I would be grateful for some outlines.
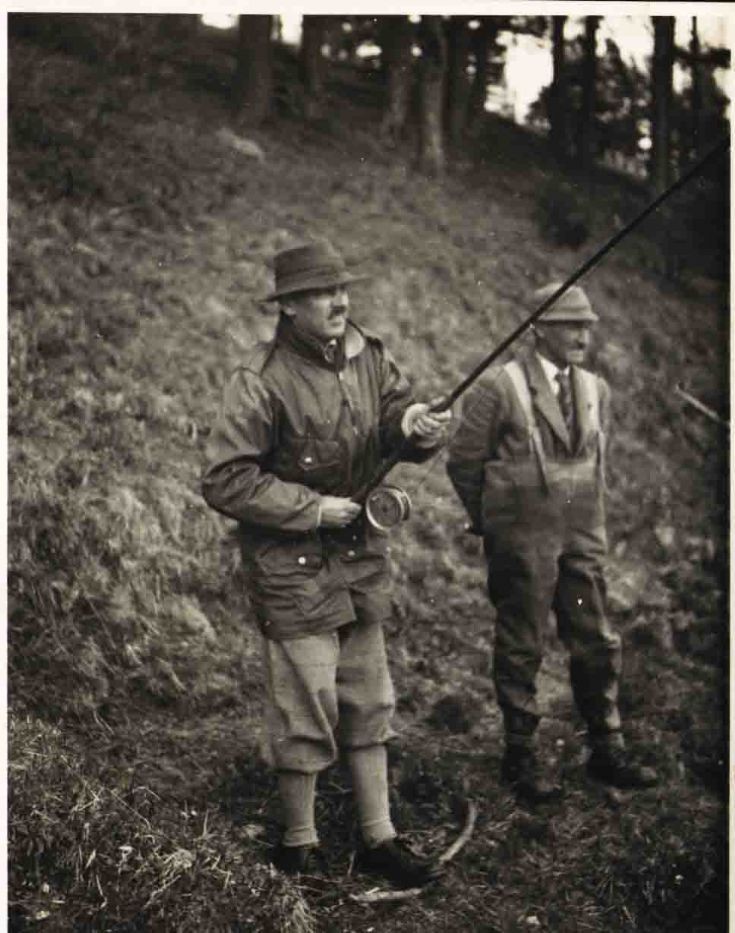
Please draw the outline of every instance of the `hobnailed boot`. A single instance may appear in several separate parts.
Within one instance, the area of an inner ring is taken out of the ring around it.
[[[543,774],[533,749],[525,746],[509,746],[506,750],[501,767],[501,780],[513,790],[517,799],[532,804],[546,803],[558,798],[561,794],[562,790],[560,785],[552,781]]]
[[[624,746],[599,746],[593,749],[592,753],[587,763],[587,769],[589,776],[596,780],[600,781],[621,789],[639,789],[654,786],[658,781],[658,775],[653,768],[641,765],[633,761],[630,754]]]

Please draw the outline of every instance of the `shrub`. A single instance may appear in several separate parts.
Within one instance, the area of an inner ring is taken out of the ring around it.
[[[586,196],[581,186],[555,176],[547,180],[540,186],[536,196],[535,214],[542,236],[557,245],[578,248],[588,239],[590,232],[590,214]]]

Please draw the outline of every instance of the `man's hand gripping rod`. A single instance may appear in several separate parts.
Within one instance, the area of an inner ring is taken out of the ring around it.
[[[606,254],[647,217],[666,199],[700,173],[707,164],[730,149],[730,138],[725,138],[662,193],[655,198],[630,222],[607,241],[572,274],[527,318],[491,352],[445,397],[431,407],[430,412],[437,413],[448,410],[452,405],[501,354],[505,352],[551,305]],[[400,461],[410,441],[410,437],[405,439],[389,457],[385,459],[373,476],[351,499],[365,506],[370,495]],[[399,492],[407,499],[407,494],[396,487],[388,487]],[[407,517],[409,507],[404,505],[402,517]],[[370,520],[371,516],[369,506],[366,510]]]

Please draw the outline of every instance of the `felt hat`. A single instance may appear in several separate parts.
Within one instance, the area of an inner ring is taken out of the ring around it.
[[[595,322],[599,320],[598,315],[593,311],[587,295],[581,287],[574,285],[565,291],[538,319],[538,323],[569,322]],[[552,282],[534,292],[534,299],[537,307],[557,291],[562,283],[558,282]]]
[[[283,250],[276,254],[274,261],[275,281],[275,289],[263,300],[271,301],[284,296],[314,289],[331,288],[366,279],[366,275],[354,275],[347,270],[344,260],[327,241],[312,241]]]

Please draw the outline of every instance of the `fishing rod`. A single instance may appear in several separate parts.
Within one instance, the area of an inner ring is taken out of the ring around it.
[[[485,370],[537,321],[540,316],[564,294],[567,290],[595,265],[625,237],[668,198],[684,186],[716,158],[730,149],[729,137],[723,139],[711,150],[647,205],[642,211],[611,237],[573,273],[548,297],[511,333],[496,346],[450,393],[443,397],[428,410],[432,413],[438,413],[448,410],[457,399],[474,383]],[[389,457],[385,458],[374,474],[352,499],[363,506],[368,520],[377,530],[387,530],[402,521],[407,519],[410,513],[410,499],[405,491],[399,487],[390,485],[380,486],[389,473],[400,461],[411,439],[407,437]]]

